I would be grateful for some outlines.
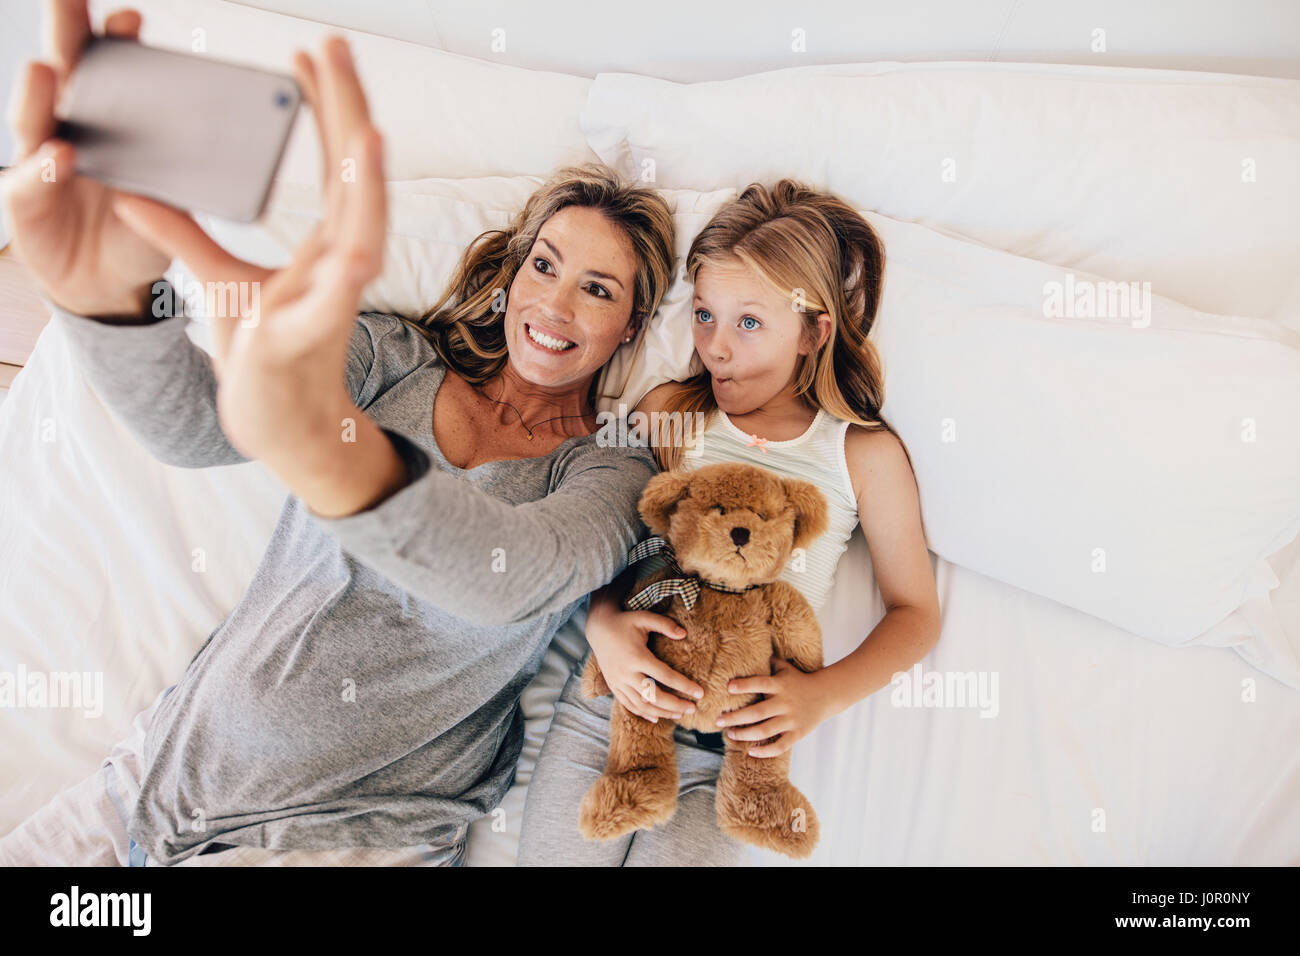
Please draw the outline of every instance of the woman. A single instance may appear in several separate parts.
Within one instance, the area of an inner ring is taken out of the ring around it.
[[[538,190],[513,225],[472,242],[446,296],[414,326],[394,316],[356,312],[361,289],[380,272],[386,215],[380,143],[344,41],[328,38],[320,66],[299,52],[294,67],[322,137],[327,217],[282,271],[269,272],[231,258],[180,212],[66,173],[44,182],[42,163],[72,171],[71,147],[52,139],[54,96],[89,34],[84,0],[54,6],[54,65],[30,64],[13,119],[21,156],[7,195],[16,248],[39,280],[80,365],[100,396],[157,458],[197,468],[260,458],[292,491],[247,593],[194,657],[180,682],[162,693],[96,775],[60,795],[0,842],[0,863],[176,864],[213,852],[251,863],[257,851],[359,848],[349,862],[389,862],[376,848],[424,846],[426,863],[459,862],[469,822],[494,808],[510,785],[524,730],[517,703],[554,634],[588,593],[616,576],[642,529],[634,507],[654,464],[649,449],[601,446],[593,403],[597,374],[618,349],[632,342],[672,278],[672,219],[653,192],[625,186],[597,166],[568,170]],[[203,282],[260,282],[260,312],[215,320],[213,360],[187,340],[184,316],[149,316],[155,280],[174,255]],[[106,22],[107,32],[134,38],[141,18],[123,11]],[[355,182],[336,172],[355,159]]]

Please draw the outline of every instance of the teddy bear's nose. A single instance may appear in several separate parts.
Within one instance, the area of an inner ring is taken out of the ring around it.
[[[729,533],[733,541],[738,547],[743,546],[748,542],[750,535],[749,529],[742,527],[733,527]]]

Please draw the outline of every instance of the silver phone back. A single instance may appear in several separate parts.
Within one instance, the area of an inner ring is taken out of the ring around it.
[[[62,122],[60,132],[76,146],[78,172],[117,187],[184,208],[243,223],[258,218],[263,208],[302,98],[292,77],[210,59],[205,56],[164,50],[117,38],[95,36],[84,51],[61,97],[56,114]]]

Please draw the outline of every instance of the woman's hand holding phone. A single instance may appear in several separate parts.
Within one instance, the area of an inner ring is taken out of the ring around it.
[[[381,272],[387,213],[381,138],[373,123],[345,41],[336,35],[326,38],[320,70],[306,53],[295,53],[295,76],[311,108],[322,143],[325,217],[282,270],[267,270],[227,254],[189,215],[175,208],[74,175],[73,147],[54,138],[56,97],[91,34],[85,0],[48,0],[47,53],[51,62],[29,65],[10,110],[21,162],[6,178],[6,196],[16,249],[52,301],[69,312],[104,319],[138,320],[147,313],[153,284],[175,257],[207,288],[230,283],[251,283],[258,295],[236,298],[255,306],[231,315],[210,315],[218,413],[228,440],[246,456],[263,460],[319,516],[338,517],[369,508],[410,481],[405,464],[379,426],[355,406],[344,382],[347,351],[363,287]],[[118,11],[106,20],[105,33],[136,39],[142,21],[135,11]],[[42,174],[50,158],[55,160],[53,181]]]
[[[55,105],[91,33],[85,0],[46,0],[45,62],[29,62],[19,79],[9,109],[9,120],[17,146],[14,168],[4,176],[5,198],[14,248],[50,300],[67,311],[109,319],[116,317],[136,319],[144,313],[153,285],[170,263],[166,255],[127,225],[117,213],[117,201],[123,194],[92,179],[76,175],[73,149],[67,142],[53,138],[56,127]],[[141,16],[131,9],[110,14],[105,23],[105,34],[136,40]]]
[[[256,283],[259,293],[246,299],[257,306],[233,315],[210,315],[219,418],[229,441],[245,455],[262,460],[319,516],[338,517],[369,508],[409,482],[405,464],[379,426],[356,406],[345,385],[346,358],[363,288],[381,272],[387,215],[381,135],[374,126],[346,42],[336,34],[325,38],[320,65],[302,51],[295,53],[294,73],[314,116],[322,146],[325,216],[283,269],[268,271],[230,256],[185,213],[139,195],[121,198],[118,211],[133,228],[171,256],[181,259],[201,284]]]
[[[184,212],[140,196],[123,197],[118,208],[125,220],[169,255],[180,259],[205,288],[234,282],[256,285],[256,295],[239,294],[239,303],[253,303],[252,309],[210,310],[214,367],[219,381],[218,409],[226,436],[244,454],[267,461],[312,452],[320,440],[338,446],[342,420],[355,410],[343,384],[347,350],[364,287],[379,274],[382,265],[387,213],[381,138],[373,123],[345,41],[336,35],[326,38],[319,68],[305,52],[295,54],[294,71],[315,118],[322,145],[325,216],[283,269],[266,270],[230,256]]]

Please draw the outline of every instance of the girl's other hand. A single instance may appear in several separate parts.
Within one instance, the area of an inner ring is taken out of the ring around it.
[[[734,728],[726,731],[727,738],[742,741],[770,741],[765,744],[748,748],[748,755],[755,757],[775,757],[790,750],[793,745],[832,714],[826,705],[828,698],[817,676],[818,672],[805,673],[784,659],[772,656],[772,674],[732,679],[727,690],[734,694],[758,693],[765,695],[765,699],[719,716],[717,723],[720,728]]]
[[[685,638],[685,630],[670,618],[646,610],[626,611],[594,608],[588,616],[586,634],[602,673],[614,696],[625,708],[643,718],[655,722],[661,717],[677,720],[694,710],[693,702],[663,689],[662,685],[697,699],[703,696],[703,688],[685,676],[671,669],[652,653],[648,646],[650,634],[657,633],[676,639]]]

